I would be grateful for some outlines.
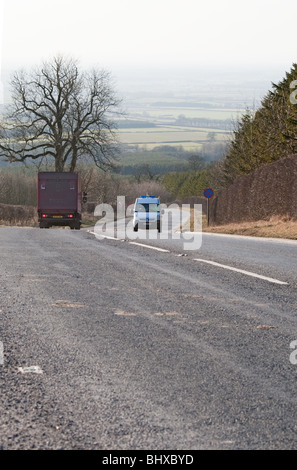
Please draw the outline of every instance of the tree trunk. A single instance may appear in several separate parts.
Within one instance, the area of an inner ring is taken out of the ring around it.
[[[63,172],[64,170],[64,164],[62,159],[56,158],[55,161],[55,172]]]

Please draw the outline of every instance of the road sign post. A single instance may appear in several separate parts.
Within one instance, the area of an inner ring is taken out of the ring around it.
[[[204,196],[206,197],[207,201],[207,226],[209,226],[209,200],[213,195],[214,193],[212,189],[210,188],[208,188],[204,190]]]

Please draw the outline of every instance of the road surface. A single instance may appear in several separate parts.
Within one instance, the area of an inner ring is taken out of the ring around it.
[[[0,343],[1,405],[0,422],[0,449],[164,449],[295,449],[297,444],[296,351],[297,275],[296,258],[297,242],[250,239],[246,237],[203,234],[201,248],[185,251],[181,240],[125,240],[97,237],[89,230],[10,228],[0,227]]]

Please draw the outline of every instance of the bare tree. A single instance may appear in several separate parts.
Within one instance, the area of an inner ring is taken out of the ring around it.
[[[146,180],[150,180],[150,181],[154,179],[154,176],[153,171],[149,164],[142,164],[140,165],[135,165],[132,172],[137,182],[139,183],[142,181]]]
[[[192,154],[188,159],[188,163],[191,171],[195,171],[196,172],[202,170],[204,167],[205,169],[205,160],[201,156],[197,154]]]
[[[116,136],[115,116],[120,113],[119,108],[120,102],[117,98],[111,85],[110,74],[103,70],[94,70],[90,72],[81,72],[76,62],[72,59],[66,59],[62,57],[56,57],[50,62],[44,63],[41,68],[30,72],[16,72],[11,82],[12,94],[12,101],[4,121],[0,127],[0,156],[11,162],[24,162],[28,159],[53,159],[55,164],[55,171],[74,171],[78,161],[82,158],[94,161],[99,168],[107,168],[112,166],[118,148]]]

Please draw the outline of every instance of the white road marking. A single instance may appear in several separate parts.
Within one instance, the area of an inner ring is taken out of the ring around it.
[[[118,241],[123,241],[119,238],[118,238],[110,236],[105,235],[101,233],[102,234],[96,234],[95,232],[88,230],[88,233],[93,234],[97,239],[104,238],[110,239]]]
[[[139,243],[137,242],[130,242],[128,243],[132,244],[148,248],[163,252],[169,252],[167,253],[171,252],[168,250],[153,246]]]
[[[157,251],[164,252],[169,252],[167,253],[171,252],[168,250],[153,246],[130,241],[129,243],[132,244],[148,248],[153,249]],[[125,241],[122,239],[104,235],[102,234],[99,235],[91,231],[87,231],[90,233],[94,235],[95,235],[96,238],[99,239],[105,238],[117,241]]]
[[[18,370],[20,372],[23,374],[30,373],[42,374],[43,373],[42,369],[38,366],[30,366],[26,367],[19,367]]]
[[[278,284],[282,285],[286,285],[289,283],[261,275],[251,272],[243,270],[230,266],[225,265],[212,261],[201,259],[194,259],[194,261],[198,261],[209,264],[226,269],[233,271],[250,276],[264,280],[268,281],[269,282]]]
[[[136,313],[132,312],[129,312],[117,309],[115,312],[115,315],[122,316],[136,316]]]
[[[229,270],[257,278],[273,283],[281,285],[288,285],[288,282],[281,281],[277,279],[272,278],[255,273],[240,269],[231,266],[225,265],[212,261],[197,258],[193,261],[199,261]],[[170,250],[165,249],[153,246],[131,241],[128,243],[140,246],[158,251],[170,253]],[[120,240],[117,238],[106,236],[101,234],[100,236],[103,238],[107,238],[115,240]],[[93,233],[98,239],[99,237],[95,233],[90,231],[89,233]],[[178,256],[182,256],[184,254],[179,254]],[[213,235],[215,234],[210,234]]]
[[[116,240],[117,241],[121,241],[121,239],[119,238],[114,237],[110,236],[102,235],[103,234],[99,235],[95,234],[96,237],[100,238],[100,237],[108,239]]]

